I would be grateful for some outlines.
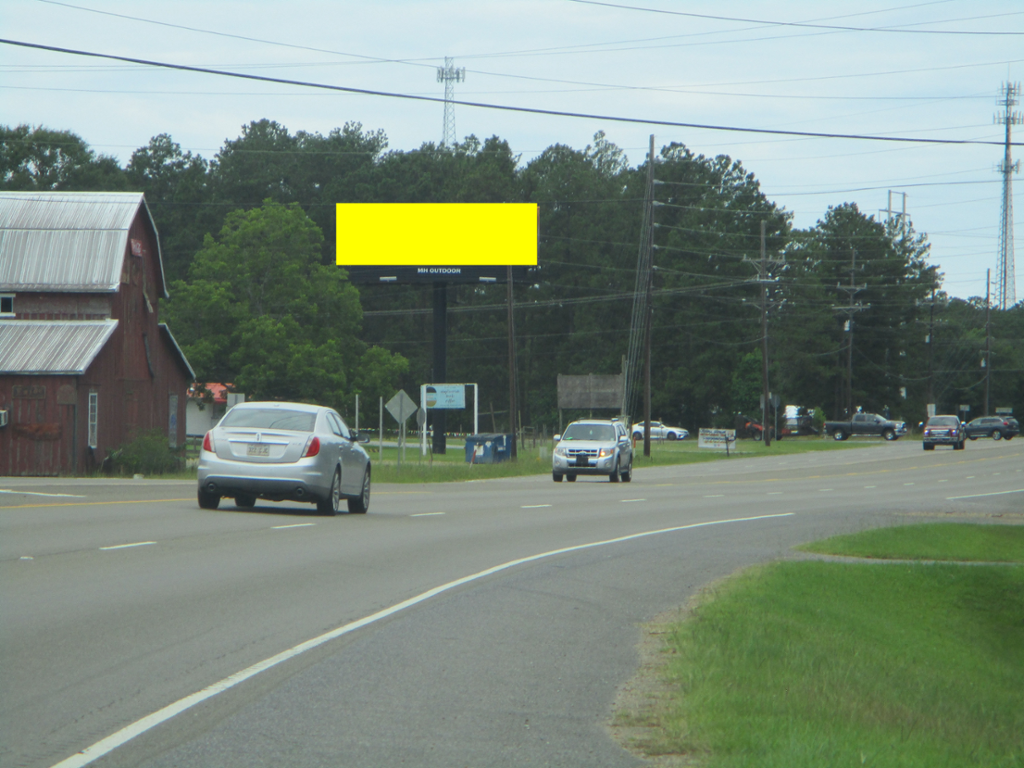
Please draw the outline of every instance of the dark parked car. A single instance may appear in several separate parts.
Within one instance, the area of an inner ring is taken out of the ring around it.
[[[1020,433],[1019,422],[1015,419],[999,416],[977,417],[965,425],[966,434],[969,439],[975,440],[981,437],[990,437],[994,440],[1011,439]]]
[[[320,514],[335,515],[340,511],[341,500],[346,499],[349,513],[366,513],[370,498],[371,468],[369,456],[360,444],[369,440],[348,427],[337,412],[328,408],[297,403],[275,402],[248,402],[234,406],[204,438],[198,466],[198,504],[203,509],[216,509],[222,497],[232,497],[239,508],[251,509],[259,498],[275,501],[286,500],[315,503]]]
[[[937,415],[929,418],[924,428],[923,435],[923,450],[934,450],[936,445],[950,445],[956,450],[964,450],[966,434],[963,424],[956,415]]]

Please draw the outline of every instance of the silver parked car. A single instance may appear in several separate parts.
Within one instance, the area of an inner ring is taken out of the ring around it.
[[[587,419],[572,422],[561,436],[556,435],[556,446],[553,452],[552,463],[553,480],[560,483],[563,477],[572,483],[578,475],[608,475],[610,482],[630,482],[632,476],[633,454],[632,443],[624,425],[618,420]]]
[[[658,440],[683,440],[688,438],[689,434],[688,430],[678,427],[673,427],[666,425],[659,421],[651,420],[651,439]],[[644,436],[644,423],[641,422],[633,424],[632,431],[633,438],[642,440]]]
[[[326,407],[284,402],[248,402],[234,406],[204,438],[198,466],[198,504],[203,509],[216,509],[222,497],[233,497],[237,507],[251,509],[259,498],[275,501],[289,500],[315,503],[320,514],[335,515],[340,511],[341,499],[346,499],[349,513],[365,513],[369,508],[371,481],[371,462],[361,444],[369,440],[350,429],[338,413]]]

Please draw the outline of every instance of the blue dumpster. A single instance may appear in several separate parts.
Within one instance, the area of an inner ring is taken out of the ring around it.
[[[488,464],[497,463],[508,460],[511,456],[512,434],[492,433],[466,436],[465,449],[466,462],[473,464]]]

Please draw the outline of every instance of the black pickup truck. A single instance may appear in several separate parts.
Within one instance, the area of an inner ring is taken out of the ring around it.
[[[907,433],[906,422],[889,420],[876,414],[866,413],[856,413],[851,421],[838,421],[832,422],[826,421],[824,426],[826,434],[831,435],[836,441],[841,441],[855,435],[881,436],[887,440],[895,440]]]

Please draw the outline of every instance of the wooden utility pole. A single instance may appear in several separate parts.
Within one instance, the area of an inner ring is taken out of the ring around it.
[[[644,444],[643,455],[649,458],[651,454],[651,354],[653,311],[652,303],[653,287],[653,187],[654,147],[654,134],[650,138],[647,181],[648,228],[647,234],[648,263],[645,304],[646,308],[644,354]]]
[[[761,302],[762,322],[762,396],[763,403],[762,412],[762,433],[765,446],[771,446],[771,435],[768,422],[770,404],[767,315],[767,283],[766,228],[766,220],[760,220],[760,259],[759,280],[762,290]]]
[[[863,285],[858,286],[855,282],[856,258],[857,253],[855,249],[851,249],[850,285],[837,285],[838,289],[847,293],[849,298],[848,305],[844,306],[833,306],[834,310],[846,314],[847,354],[845,404],[846,412],[845,417],[852,419],[853,411],[852,376],[853,362],[853,338],[854,322],[853,318],[856,312],[869,308],[870,304],[854,303],[854,296],[867,287]]]
[[[991,270],[986,270],[986,319],[985,323],[986,335],[986,347],[984,364],[985,366],[985,386],[984,409],[984,416],[990,416],[990,390],[991,368],[991,344],[990,321],[990,311],[991,307],[990,294],[991,279],[990,274]]]
[[[510,455],[513,460],[517,460],[517,441],[516,418],[517,410],[516,387],[516,366],[513,297],[513,279],[511,265],[508,269],[507,297],[508,313],[508,354],[509,376],[509,404],[510,432],[512,436],[512,441]]]

